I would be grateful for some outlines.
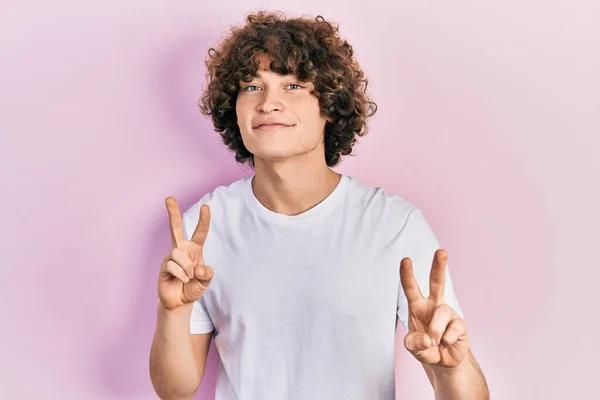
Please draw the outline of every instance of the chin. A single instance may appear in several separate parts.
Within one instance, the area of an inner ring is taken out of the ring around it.
[[[247,149],[257,158],[269,161],[280,161],[284,159],[295,157],[316,150],[314,145],[309,144],[311,143],[290,143],[290,140],[286,138],[285,140],[249,140],[244,142]]]
[[[272,151],[261,151],[253,152],[251,151],[255,158],[262,159],[268,161],[278,161],[295,156],[297,153],[293,151],[283,149],[278,151],[270,150]]]

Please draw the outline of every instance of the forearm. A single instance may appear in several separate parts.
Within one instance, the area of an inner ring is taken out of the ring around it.
[[[453,369],[440,368],[432,367],[433,384],[435,393],[435,400],[489,400],[489,390],[484,376],[477,362],[473,358],[466,357],[463,363],[459,366]]]
[[[150,354],[150,375],[153,386],[158,396],[163,400],[177,400],[192,399],[200,383],[203,372],[198,370],[198,364],[194,357],[190,334],[190,320],[192,304],[185,304],[172,311],[165,310],[159,303],[157,314],[157,322]]]

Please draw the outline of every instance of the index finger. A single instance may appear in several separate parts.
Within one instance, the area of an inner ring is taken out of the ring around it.
[[[165,202],[169,217],[169,226],[172,242],[173,249],[175,248],[185,241],[185,237],[183,227],[183,219],[181,214],[180,209],[175,198],[171,196],[165,200]]]
[[[400,272],[400,276],[401,282],[405,295],[409,304],[410,303],[420,300],[424,298],[421,292],[417,281],[413,273],[412,262],[410,258],[406,257],[401,260]]]
[[[208,234],[209,229],[210,225],[210,209],[207,204],[203,204],[200,208],[200,214],[198,223],[196,228],[192,236],[191,241],[199,245],[204,245],[204,243]]]

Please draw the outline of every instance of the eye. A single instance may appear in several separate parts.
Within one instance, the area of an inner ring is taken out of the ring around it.
[[[255,91],[261,88],[255,85],[250,85],[241,89],[243,91],[248,91],[246,92]]]
[[[302,86],[298,84],[290,84],[286,86],[287,88],[298,89],[302,88]]]

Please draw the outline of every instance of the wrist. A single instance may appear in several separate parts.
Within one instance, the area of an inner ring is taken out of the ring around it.
[[[453,367],[446,367],[438,365],[432,365],[430,366],[435,375],[451,376],[463,374],[465,370],[469,370],[472,366],[470,364],[468,360],[468,356],[466,355],[461,362],[457,366]]]
[[[160,317],[171,319],[189,319],[193,308],[193,303],[185,303],[173,309],[169,309],[165,308],[161,301],[159,299],[157,306],[157,311]]]

